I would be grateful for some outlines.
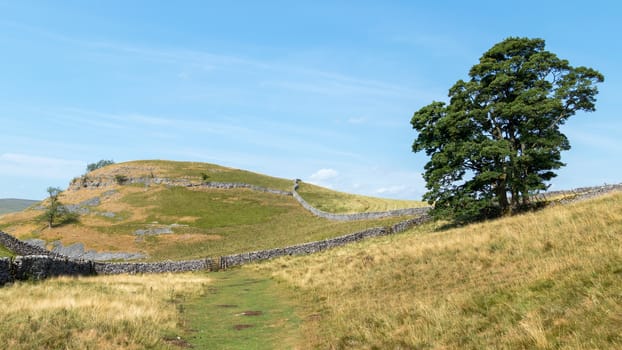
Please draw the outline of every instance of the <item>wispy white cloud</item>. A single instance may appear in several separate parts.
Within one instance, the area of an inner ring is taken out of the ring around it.
[[[425,191],[425,185],[420,173],[408,171],[398,171],[382,167],[370,167],[362,169],[355,166],[349,166],[339,171],[329,168],[323,168],[318,170],[304,180],[317,185],[341,191],[366,195],[400,199],[412,199],[419,200]]]
[[[380,195],[396,195],[401,193],[408,189],[408,187],[403,185],[392,185],[394,186],[385,187],[381,187],[375,190],[375,194],[376,193]]]
[[[130,43],[96,40],[74,36],[62,35],[52,31],[5,21],[4,25],[21,28],[37,35],[56,41],[65,43],[108,55],[115,55],[124,58],[129,57],[146,61],[178,65],[179,73],[175,76],[179,79],[186,80],[192,77],[194,73],[201,73],[219,71],[249,72],[253,75],[276,77],[259,83],[259,85],[333,96],[358,95],[404,98],[412,99],[413,97],[429,100],[437,97],[426,89],[398,84],[391,82],[358,77],[321,69],[312,69],[299,62],[289,62],[281,60],[266,60],[198,50],[183,49],[174,47],[152,47]]]
[[[311,175],[309,178],[311,181],[315,181],[320,182],[329,180],[334,179],[339,176],[339,172],[333,169],[320,169]]]

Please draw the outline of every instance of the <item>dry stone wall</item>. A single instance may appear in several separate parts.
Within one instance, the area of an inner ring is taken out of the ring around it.
[[[396,224],[390,227],[377,227],[358,232],[329,239],[295,245],[283,248],[278,248],[220,257],[219,268],[221,269],[274,258],[283,256],[294,255],[304,255],[318,252],[335,247],[340,246],[372,237],[376,237],[390,234],[402,232],[416,225],[419,225],[431,219],[426,214],[422,216],[404,221]]]
[[[256,191],[282,195],[291,196],[292,192],[267,188],[244,183],[208,182],[199,182],[186,178],[171,178],[149,177],[127,177],[121,184],[141,184],[146,186],[155,185],[162,185],[186,187],[195,187],[219,189],[234,189],[239,188],[250,189]],[[104,177],[91,178],[83,179],[79,178],[72,181],[67,190],[74,191],[84,189],[92,189],[112,187],[121,183],[114,176],[106,176]]]
[[[117,263],[95,262],[94,265],[94,272],[97,274],[122,274],[155,273],[178,272],[209,270],[213,270],[215,266],[214,262],[211,258],[202,259],[185,261],[168,261],[149,263]]]
[[[0,286],[11,282],[23,280],[39,280],[56,276],[85,276],[103,274],[125,274],[179,272],[207,270],[214,270],[215,264],[211,258],[186,261],[169,261],[149,263],[121,263],[95,262],[87,260],[72,259],[46,255],[32,255],[28,256],[17,256],[13,259],[7,258],[0,258]]]
[[[11,260],[12,259],[6,258],[0,258],[0,286],[13,281],[14,279],[11,274],[12,269]]]
[[[550,204],[566,204],[574,202],[592,198],[616,191],[622,191],[622,184],[615,184],[607,185],[600,186],[586,187],[576,188],[572,190],[554,191],[547,192],[536,195],[531,198],[532,201],[545,201],[552,200]],[[562,199],[554,200],[557,197],[562,197]]]
[[[20,240],[4,232],[0,231],[0,245],[4,246],[15,254],[25,256],[37,255],[54,256],[60,256],[45,249],[35,245],[30,244],[26,242]]]
[[[85,260],[77,260],[41,255],[34,255],[30,256],[18,256],[14,258],[11,265],[13,280],[26,280],[31,279],[40,280],[50,277],[66,275],[75,276],[84,276],[94,274],[93,262]]]

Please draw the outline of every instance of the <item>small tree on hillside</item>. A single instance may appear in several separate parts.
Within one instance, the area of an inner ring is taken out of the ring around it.
[[[476,65],[471,68],[469,81],[458,80],[449,91],[450,103],[433,102],[414,113],[411,123],[418,134],[412,147],[414,152],[425,151],[430,158],[423,174],[428,190],[423,199],[435,204],[433,215],[452,219],[458,222],[493,216],[511,214],[513,208],[528,204],[531,195],[547,188],[546,182],[557,175],[552,171],[562,167],[561,152],[570,149],[569,141],[559,128],[578,111],[594,111],[598,91],[595,85],[604,81],[604,76],[594,69],[583,67],[572,67],[569,62],[544,49],[545,43],[543,39],[508,38],[485,52]]]
[[[48,224],[48,228],[52,228],[55,222],[59,218],[64,214],[64,208],[60,202],[58,198],[62,190],[57,187],[48,187],[47,191],[49,195],[48,200],[49,198],[49,204],[44,214],[44,218]]]

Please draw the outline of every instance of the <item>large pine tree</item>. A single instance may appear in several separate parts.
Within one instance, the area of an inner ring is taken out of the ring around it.
[[[511,214],[513,208],[528,204],[531,194],[547,188],[547,182],[557,175],[553,171],[565,165],[561,161],[561,152],[570,149],[569,141],[559,127],[578,111],[595,111],[596,84],[604,81],[604,76],[594,69],[583,67],[573,67],[565,60],[546,50],[544,40],[511,37],[495,45],[480,58],[479,63],[471,68],[469,81],[458,80],[449,91],[450,103],[433,102],[414,113],[411,123],[418,134],[412,147],[414,152],[424,151],[431,158],[425,166],[424,177],[428,190],[423,199],[435,204],[434,215],[460,222],[486,217]]]

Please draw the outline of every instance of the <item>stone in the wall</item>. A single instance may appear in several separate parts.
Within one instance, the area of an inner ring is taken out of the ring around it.
[[[0,258],[0,286],[10,282],[13,282],[13,279],[11,269],[12,268],[11,261],[9,258]]]
[[[215,267],[213,260],[209,258],[204,259],[183,261],[170,261],[147,263],[112,263],[98,262],[94,263],[94,269],[97,274],[127,274],[150,273],[184,272],[189,271],[211,270]]]

